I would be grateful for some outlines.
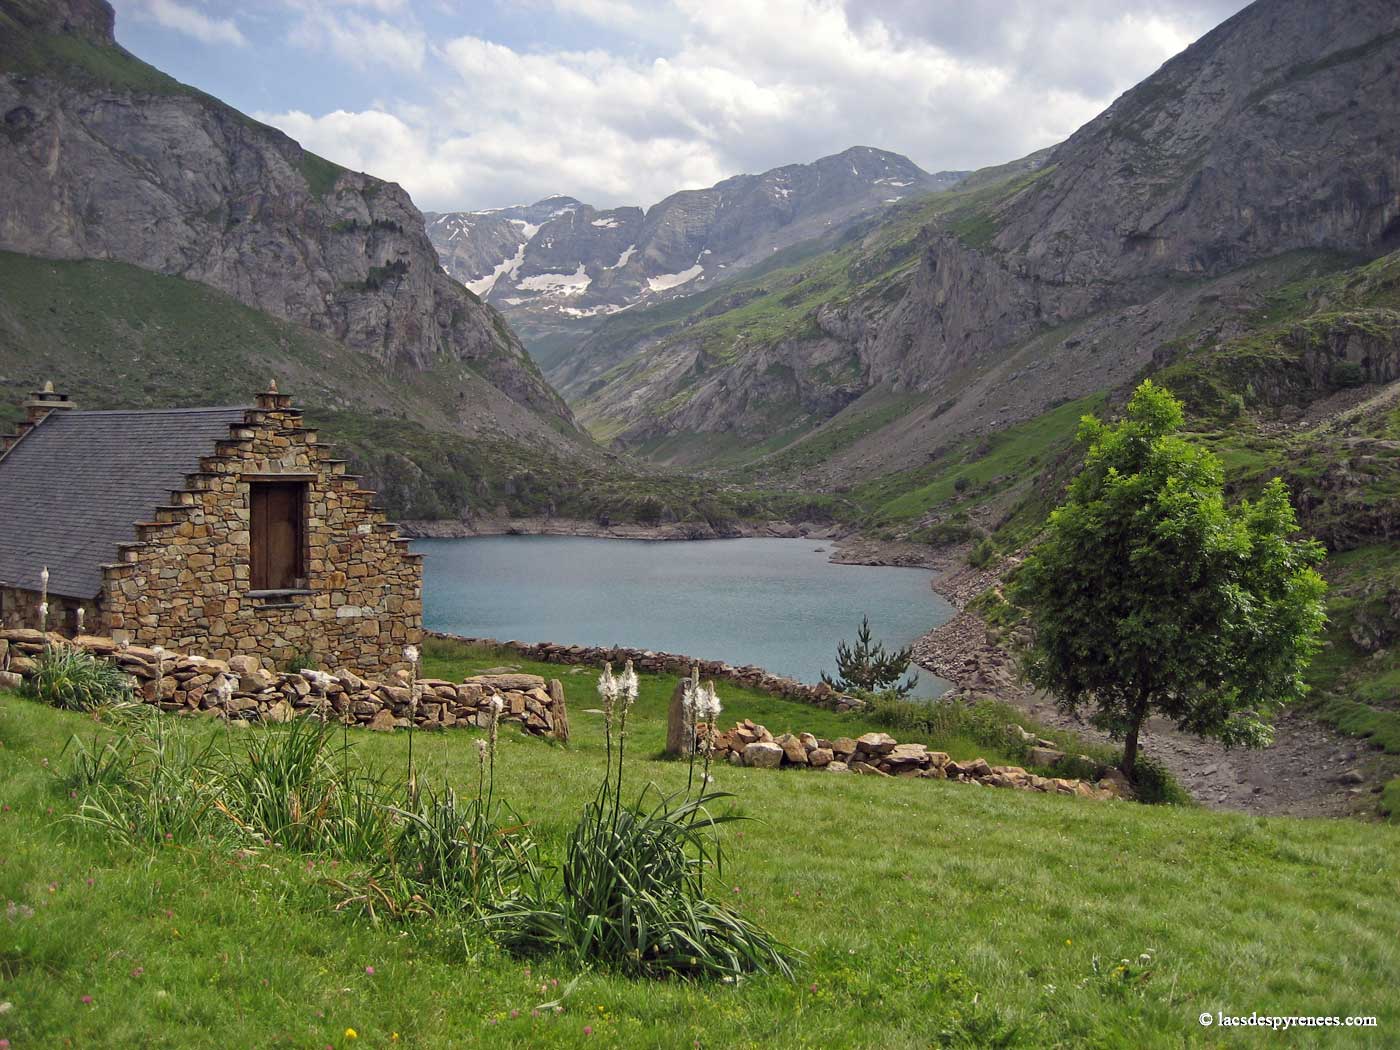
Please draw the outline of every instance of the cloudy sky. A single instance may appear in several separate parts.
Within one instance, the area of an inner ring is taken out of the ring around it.
[[[276,126],[332,160],[404,184],[424,210],[477,209],[533,200],[558,191],[601,206],[652,203],[676,190],[866,145],[899,151],[929,170],[972,168],[1009,160],[1063,138],[1171,56],[1243,6],[1243,0],[681,0],[240,0],[116,0],[118,39],[138,56]]]

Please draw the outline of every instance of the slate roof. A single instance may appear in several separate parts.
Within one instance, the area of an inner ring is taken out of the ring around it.
[[[243,422],[245,407],[138,411],[55,411],[29,432],[0,460],[0,584],[39,590],[41,568],[50,569],[50,592],[72,598],[94,598],[103,586],[100,565],[118,560],[118,544],[136,541],[135,522],[154,520],[156,506],[170,503],[172,491],[185,488],[185,475],[199,470],[200,457],[214,454],[216,441],[230,437],[230,425]]]

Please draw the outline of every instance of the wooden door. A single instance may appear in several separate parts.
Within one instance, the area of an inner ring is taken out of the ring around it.
[[[255,482],[250,487],[251,507],[251,587],[255,590],[280,590],[297,588],[303,573],[305,484],[297,483]]]

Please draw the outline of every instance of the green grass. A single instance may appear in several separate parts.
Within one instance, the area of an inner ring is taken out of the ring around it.
[[[0,696],[0,897],[14,904],[0,923],[0,967],[4,980],[0,1035],[18,1048],[43,1046],[550,1047],[1097,1047],[1274,1046],[1278,1038],[1199,1028],[1200,1011],[1379,1015],[1377,1030],[1343,1032],[1326,1045],[1385,1046],[1400,1023],[1400,949],[1394,937],[1394,902],[1400,890],[1400,829],[1341,822],[1260,819],[1181,808],[1153,808],[930,782],[720,768],[718,788],[736,792],[741,811],[762,819],[727,829],[723,897],[806,953],[794,982],[765,978],[729,985],[644,982],[573,968],[558,959],[511,959],[439,922],[374,925],[332,908],[337,895],[320,880],[349,874],[343,866],[269,851],[238,858],[196,846],[133,853],[105,845],[62,819],[75,805],[54,775],[67,737],[95,731],[90,719]],[[576,742],[568,749],[505,732],[498,758],[498,785],[555,857],[603,769],[596,716],[585,714],[588,679],[569,678]],[[415,749],[424,780],[470,782],[475,762],[471,733],[418,734]],[[355,750],[386,769],[402,769],[405,737],[354,733]],[[646,761],[630,774],[676,788],[684,781],[684,765]],[[643,698],[636,754],[646,753],[661,733]],[[563,1013],[532,1018],[531,1009],[566,992]],[[747,711],[748,699],[723,689],[730,715]],[[200,721],[179,726],[197,736],[228,731]]]
[[[602,746],[601,719],[584,717],[582,727],[576,712],[581,708],[600,706],[594,688],[597,673],[571,674],[570,666],[522,660],[512,654],[439,639],[430,639],[424,646],[424,676],[454,680],[498,666],[513,666],[524,672],[562,680],[568,693],[571,723],[592,745]],[[859,713],[838,714],[825,709],[733,685],[718,684],[725,705],[723,726],[747,718],[766,726],[775,734],[806,731],[821,737],[857,736],[886,728],[881,722]],[[679,675],[640,675],[641,685],[636,708],[639,723],[630,741],[648,755],[660,755],[664,752],[666,712]],[[971,736],[939,737],[911,734],[898,736],[901,741],[926,742],[960,760],[983,756],[995,765],[1018,761],[1016,756]]]
[[[1105,400],[1104,394],[1096,394],[1061,405],[1025,423],[1021,423],[980,441],[968,441],[947,452],[929,464],[911,471],[882,477],[857,490],[856,499],[870,509],[869,524],[876,525],[912,520],[942,507],[957,495],[960,481],[966,490],[983,496],[1017,481],[1024,481],[1072,445],[1081,416],[1099,411]]]

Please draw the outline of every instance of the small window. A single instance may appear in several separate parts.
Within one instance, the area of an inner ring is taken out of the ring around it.
[[[305,584],[305,545],[306,483],[252,482],[250,486],[251,521],[250,526],[251,590],[287,590],[303,588]]]

